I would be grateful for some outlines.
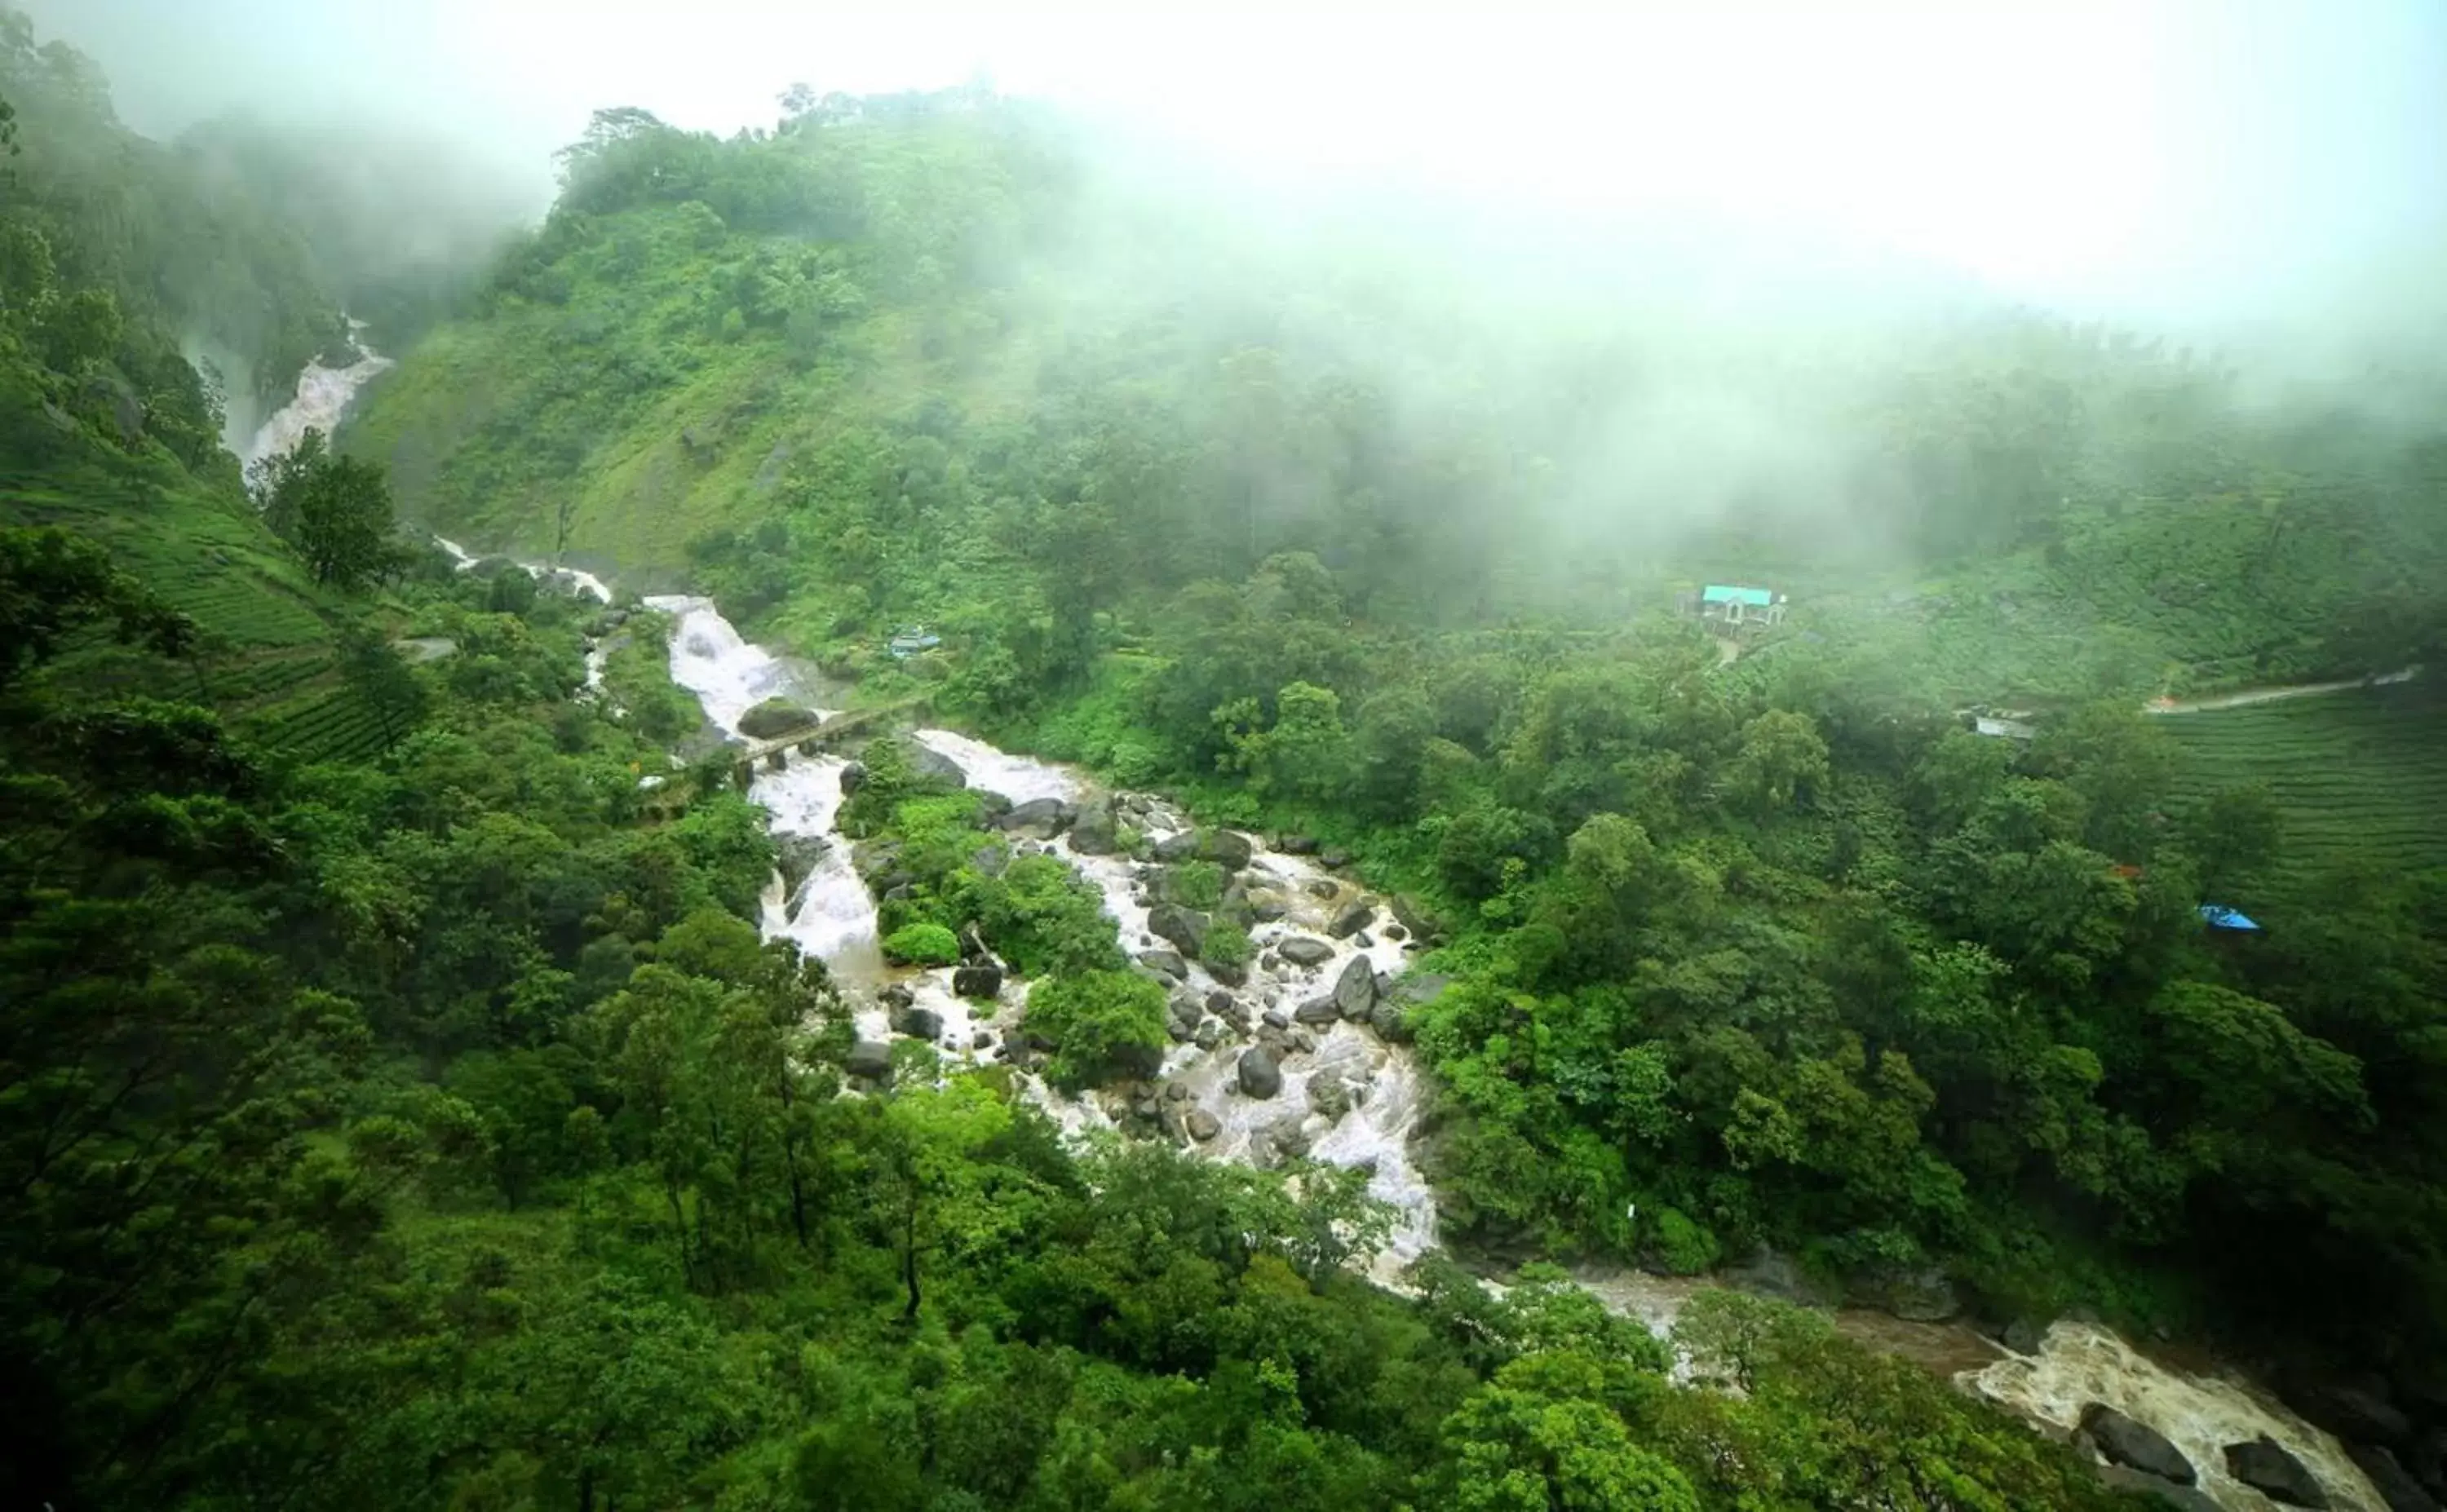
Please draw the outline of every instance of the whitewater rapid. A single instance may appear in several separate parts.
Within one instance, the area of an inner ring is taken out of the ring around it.
[[[2029,1355],[2006,1351],[1973,1329],[1844,1310],[1837,1326],[1860,1343],[1911,1359],[2060,1438],[2072,1434],[2088,1404],[2102,1403],[2165,1434],[2196,1468],[2203,1490],[2228,1512],[2267,1512],[2275,1503],[2227,1476],[2221,1447],[2267,1433],[2308,1465],[2341,1512],[2386,1512],[2381,1499],[2332,1437],[2305,1423],[2254,1383],[2233,1372],[2172,1370],[2096,1323],[2058,1321]],[[1285,1058],[1279,1095],[1262,1101],[1239,1094],[1233,1067],[1247,1039],[1232,1034],[1211,1049],[1175,1044],[1161,1074],[1218,1122],[1216,1137],[1189,1147],[1216,1160],[1268,1162],[1290,1133],[1318,1160],[1370,1171],[1370,1192],[1394,1208],[1397,1228],[1372,1274],[1399,1289],[1401,1268],[1437,1243],[1436,1201],[1409,1147],[1425,1100],[1425,1075],[1411,1052],[1346,1021],[1313,1035],[1313,1049]],[[939,1046],[955,1064],[981,1062],[1025,1007],[1026,985],[1008,978],[993,1004],[965,1002],[950,990],[951,970],[906,972],[886,967],[876,939],[876,906],[851,865],[849,843],[835,832],[844,759],[788,753],[781,767],[758,772],[749,791],[782,842],[821,848],[801,885],[787,894],[778,873],[764,898],[763,931],[825,961],[853,1001],[862,1037],[886,1038],[891,1019],[878,993],[896,986],[942,1018]],[[1286,917],[1250,931],[1260,954],[1293,933],[1326,941],[1334,954],[1319,967],[1256,966],[1238,994],[1255,1015],[1324,992],[1352,955],[1364,954],[1377,972],[1398,978],[1406,963],[1401,943],[1330,940],[1324,926],[1333,912],[1362,894],[1314,861],[1256,846],[1249,870],[1286,904]],[[743,638],[706,598],[673,595],[645,600],[676,621],[669,647],[673,682],[696,694],[711,721],[735,739],[739,718],[761,699],[794,691],[787,665]],[[951,730],[922,729],[914,738],[961,767],[973,787],[1022,803],[1042,797],[1080,803],[1091,787],[1075,770],[1009,753]],[[331,432],[361,386],[391,364],[360,346],[363,360],[343,369],[309,366],[294,401],[259,429],[248,459],[289,449],[310,426]],[[1575,1276],[1607,1306],[1666,1335],[1687,1298],[1711,1282],[1615,1269]],[[1154,947],[1135,861],[1072,852],[1066,838],[1048,845],[1098,888],[1131,954]],[[1025,1076],[1027,1093],[1072,1132],[1115,1125],[1114,1110],[1096,1098],[1070,1099]],[[1323,1076],[1358,1087],[1357,1102],[1337,1120],[1307,1111],[1308,1087]],[[610,606],[612,587],[590,573],[520,560],[526,571]],[[1153,841],[1179,832],[1186,819],[1157,800],[1140,800],[1131,822]],[[588,686],[599,689],[607,648],[589,649]],[[1184,991],[1213,992],[1221,985],[1194,964]],[[464,571],[479,559],[448,539],[435,539]]]
[[[2386,1512],[2381,1499],[2336,1442],[2239,1374],[2175,1370],[2142,1353],[2102,1325],[2067,1321],[2052,1325],[2034,1353],[2015,1353],[1963,1324],[1916,1323],[1848,1308],[1836,1315],[1837,1327],[1862,1344],[1912,1359],[2059,1438],[2072,1435],[2086,1406],[2100,1402],[2165,1434],[2194,1465],[2203,1491],[2229,1512],[2264,1512],[2274,1503],[2227,1476],[2222,1446],[2267,1433],[2312,1468],[2340,1512]],[[1280,1091],[1261,1100],[1238,1091],[1236,1065],[1250,1037],[1232,1032],[1211,1046],[1173,1044],[1159,1080],[1217,1123],[1214,1138],[1186,1146],[1205,1158],[1270,1164],[1289,1146],[1325,1162],[1370,1172],[1369,1190],[1397,1215],[1392,1239],[1371,1267],[1374,1279],[1400,1290],[1404,1267],[1438,1243],[1436,1200],[1410,1148],[1425,1101],[1425,1074],[1411,1051],[1351,1021],[1311,1027],[1310,1047],[1282,1059]],[[748,792],[782,844],[823,845],[804,881],[786,896],[778,875],[765,898],[763,930],[825,960],[851,1001],[862,1038],[886,1039],[893,1016],[879,995],[895,987],[942,1021],[938,1049],[952,1065],[986,1063],[1024,1009],[1028,985],[1008,976],[993,1003],[967,1003],[951,991],[952,968],[910,972],[885,966],[876,940],[876,906],[851,863],[850,843],[835,832],[845,759],[791,753],[755,774]],[[1282,902],[1286,917],[1250,929],[1257,957],[1245,985],[1228,989],[1193,962],[1181,992],[1233,992],[1253,1021],[1326,992],[1353,956],[1364,956],[1384,978],[1401,976],[1412,942],[1380,937],[1331,938],[1326,923],[1354,900],[1376,905],[1375,930],[1391,920],[1378,900],[1306,857],[1281,853],[1252,836],[1251,887]],[[666,595],[645,602],[673,617],[672,679],[697,695],[711,722],[736,739],[738,719],[760,700],[795,691],[787,665],[744,638],[705,598]],[[954,730],[926,728],[911,738],[959,766],[972,787],[1021,803],[1043,798],[1080,804],[1094,792],[1077,770],[1004,751]],[[1080,855],[1063,838],[1034,845],[1059,856],[1099,891],[1129,954],[1166,947],[1148,932],[1149,900],[1140,863],[1121,855]],[[1575,1278],[1612,1309],[1668,1334],[1685,1299],[1711,1282],[1624,1270],[1584,1273]],[[1108,1093],[1072,1099],[1021,1072],[1023,1089],[1070,1133],[1117,1126],[1122,1109]],[[1158,798],[1130,797],[1130,823],[1154,843],[1189,827],[1187,819]],[[1324,1077],[1341,1080],[1356,1093],[1349,1110],[1333,1119],[1310,1109],[1309,1087]],[[1296,967],[1274,949],[1294,935],[1323,942],[1332,954],[1316,967]]]
[[[359,354],[358,361],[345,368],[332,369],[317,361],[309,363],[299,376],[293,399],[257,428],[241,460],[250,463],[272,456],[284,455],[295,447],[308,429],[319,430],[329,439],[335,431],[359,389],[374,377],[395,366],[393,360],[376,353],[363,342],[364,324],[352,318],[348,320],[349,334]]]

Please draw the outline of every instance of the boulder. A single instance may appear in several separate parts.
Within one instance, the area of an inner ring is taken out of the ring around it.
[[[1236,832],[1223,829],[1194,831],[1197,840],[1195,855],[1200,859],[1215,862],[1229,872],[1237,872],[1248,867],[1255,850],[1247,838]]]
[[[1322,850],[1318,857],[1318,863],[1330,869],[1339,870],[1349,866],[1355,859],[1348,850],[1337,847]]]
[[[1204,1108],[1191,1108],[1185,1117],[1186,1130],[1193,1140],[1202,1143],[1210,1142],[1221,1133],[1221,1124],[1215,1115]]]
[[[851,1077],[889,1083],[892,1073],[892,1059],[889,1046],[884,1041],[860,1040],[853,1044],[844,1061],[844,1069]]]
[[[1154,842],[1149,852],[1156,860],[1169,864],[1173,864],[1195,859],[1198,849],[1198,837],[1196,831],[1183,831],[1164,838]]]
[[[909,765],[913,775],[923,781],[956,788],[964,788],[967,784],[967,774],[953,759],[914,741],[906,744]]]
[[[1410,895],[1395,893],[1389,898],[1389,905],[1396,921],[1413,936],[1423,941],[1432,941],[1442,934],[1441,923],[1422,901]]]
[[[995,1043],[995,1034],[989,1030],[979,1029],[975,1031],[972,1038],[972,1050],[978,1052],[985,1052],[992,1049]]]
[[[1206,994],[1204,1005],[1205,1011],[1239,1026],[1245,1027],[1247,1022],[1247,1010],[1232,993],[1218,989]]]
[[[956,971],[953,977],[953,988],[956,994],[963,998],[990,1001],[997,997],[1002,986],[1004,973],[1001,967],[989,962],[962,966]]]
[[[1178,953],[1170,950],[1157,949],[1140,953],[1137,957],[1139,963],[1176,981],[1186,980],[1188,973],[1187,964]]]
[[[840,775],[839,781],[840,790],[844,798],[852,796],[863,786],[869,772],[862,762],[853,761],[845,765]]]
[[[2441,1512],[2440,1503],[2426,1491],[2390,1450],[2384,1446],[2362,1444],[2346,1444],[2345,1451],[2386,1503],[2387,1512]]]
[[[1040,798],[1017,804],[1000,818],[999,824],[1004,830],[1021,833],[1037,840],[1051,840],[1071,826],[1079,815],[1075,806],[1057,799]]]
[[[1292,1021],[1289,1015],[1279,1009],[1268,1009],[1262,1013],[1261,1021],[1268,1029],[1284,1030],[1289,1028]]]
[[[1148,927],[1152,934],[1177,948],[1184,956],[1194,958],[1202,954],[1209,922],[1205,915],[1169,904],[1161,904],[1150,910]]]
[[[2093,1403],[2084,1408],[2079,1424],[2098,1448],[2107,1461],[2185,1486],[2196,1484],[2196,1469],[2165,1436],[2103,1404]]]
[[[1339,885],[1332,879],[1320,877],[1312,879],[1303,884],[1304,890],[1314,897],[1323,899],[1333,899],[1340,891]]]
[[[1195,992],[1186,989],[1177,989],[1171,992],[1167,1000],[1167,1011],[1169,1019],[1192,1030],[1205,1014],[1204,999]]]
[[[1237,1082],[1242,1094],[1255,1098],[1272,1098],[1280,1092],[1281,1084],[1280,1071],[1273,1056],[1262,1049],[1253,1048],[1242,1052],[1236,1066]]]
[[[1367,929],[1375,917],[1375,908],[1365,901],[1356,900],[1342,908],[1335,915],[1326,932],[1335,938],[1348,938]]]
[[[2223,1448],[2228,1473],[2235,1479],[2281,1503],[2323,1510],[2330,1504],[2324,1489],[2299,1459],[2265,1433],[2251,1442],[2227,1445]]]
[[[1400,942],[1408,937],[1408,931],[1397,922],[1386,924],[1380,932],[1387,940]]]
[[[2000,1336],[2000,1340],[2007,1350],[2021,1355],[2037,1355],[2040,1351],[2044,1341],[2045,1329],[2027,1316],[2019,1316],[2007,1324]]]
[[[901,843],[895,841],[872,840],[858,842],[851,850],[852,868],[872,892],[881,893],[908,880],[908,874],[901,868]]]
[[[983,939],[976,920],[971,920],[960,927],[957,936],[962,963],[970,965],[994,964],[996,957]]]
[[[1366,956],[1354,956],[1344,967],[1334,988],[1333,1002],[1342,1018],[1366,1021],[1377,999],[1376,981],[1373,965]]]
[[[1074,817],[1069,834],[1069,844],[1074,853],[1090,856],[1110,855],[1118,847],[1118,822],[1110,798],[1081,805]]]
[[[1248,899],[1248,912],[1252,922],[1276,922],[1286,917],[1288,910],[1286,903],[1277,895],[1270,892],[1261,891],[1250,894]]]
[[[786,898],[795,897],[810,873],[830,848],[830,842],[822,836],[803,834],[782,834],[775,837],[777,865],[784,879]]]
[[[898,983],[885,986],[877,994],[878,1002],[890,1012],[897,1012],[912,1006],[915,1000],[913,990]]]
[[[1382,1039],[1391,1044],[1408,1043],[1413,1036],[1408,1024],[1408,1006],[1396,997],[1381,995],[1369,1014],[1369,1027]]]
[[[2391,1401],[2388,1382],[2376,1374],[2296,1372],[2289,1372],[2281,1382],[2279,1395],[2310,1422],[2344,1439],[2384,1444],[2403,1443],[2410,1440],[2413,1426],[2406,1413]]]
[[[757,740],[769,739],[810,728],[820,724],[820,717],[813,709],[782,698],[768,698],[752,707],[741,715],[737,728],[742,735]]]
[[[1004,873],[1011,859],[1010,851],[1000,842],[989,842],[971,854],[970,865],[981,875],[990,878],[998,878]]]
[[[940,1039],[943,1029],[943,1021],[940,1014],[931,1009],[911,1007],[902,1010],[892,1017],[892,1027],[896,1032],[931,1043]]]
[[[2113,1465],[2097,1465],[2098,1479],[2113,1487],[2152,1498],[2151,1505],[2159,1508],[2172,1508],[2179,1512],[2226,1512],[2214,1499],[2196,1487],[2180,1485],[2148,1474]]]
[[[1222,1020],[1207,1017],[1198,1024],[1191,1038],[1201,1050],[1212,1050],[1224,1042],[1231,1032]]]
[[[1295,1009],[1292,1018],[1299,1023],[1322,1026],[1329,1025],[1339,1019],[1341,1011],[1336,998],[1330,994],[1306,999]]]
[[[1284,834],[1277,837],[1273,849],[1283,854],[1297,856],[1306,856],[1315,854],[1318,847],[1318,842],[1314,837],[1300,834]]]
[[[1283,959],[1303,967],[1313,967],[1330,960],[1334,954],[1333,947],[1310,936],[1288,936],[1277,944],[1276,949]]]
[[[1883,1310],[1903,1320],[1918,1322],[1946,1322],[1961,1314],[1961,1302],[1947,1275],[1938,1266],[1883,1269],[1859,1279],[1853,1288],[1854,1300],[1863,1305]]]

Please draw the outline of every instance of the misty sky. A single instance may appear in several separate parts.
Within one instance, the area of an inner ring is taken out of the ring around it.
[[[1739,218],[1773,235],[1954,265],[2017,296],[2158,318],[2248,320],[2282,307],[2294,322],[2366,318],[2378,291],[2447,313],[2447,5],[2432,0],[1981,5],[1708,4],[1578,9],[1284,5],[889,9],[768,0],[29,0],[40,26],[101,58],[133,124],[159,133],[237,103],[404,115],[496,153],[546,190],[549,156],[600,104],[641,104],[680,124],[726,131],[772,122],[775,97],[793,81],[855,92],[947,85],[978,76],[1218,150],[1266,174],[1364,178],[1602,211]]]

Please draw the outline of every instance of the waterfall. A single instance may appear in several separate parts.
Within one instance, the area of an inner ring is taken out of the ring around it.
[[[2299,1456],[2345,1512],[2384,1512],[2382,1501],[2335,1441],[2237,1375],[2181,1370],[2155,1360],[2098,1324],[2058,1322],[2031,1355],[2012,1353],[1963,1324],[1917,1323],[1848,1309],[1835,1321],[1856,1342],[1915,1360],[2058,1437],[2071,1433],[2087,1405],[2100,1402],[2167,1435],[2194,1465],[2203,1490],[2229,1512],[2266,1512],[2267,1500],[2226,1476],[2222,1446],[2267,1434]],[[1286,1134],[1298,1135],[1317,1161],[1370,1171],[1369,1191],[1396,1212],[1394,1234],[1371,1274],[1397,1290],[1402,1267],[1437,1242],[1436,1199],[1411,1152],[1426,1078],[1412,1050],[1342,1020],[1316,1031],[1313,1049],[1283,1062],[1280,1093],[1262,1100],[1239,1093],[1235,1067],[1246,1042],[1235,1035],[1209,1049],[1178,1043],[1167,1053],[1161,1077],[1218,1122],[1214,1139],[1188,1147],[1205,1158],[1259,1163]],[[765,899],[764,931],[825,960],[852,1001],[862,1036],[882,1039],[890,1030],[876,993],[897,985],[946,1025],[939,1047],[954,1065],[990,1059],[974,1036],[1018,1022],[1027,985],[1007,979],[996,1002],[967,1003],[951,991],[952,969],[889,969],[876,946],[875,906],[834,826],[841,803],[842,758],[789,754],[781,769],[758,772],[749,791],[780,839],[816,839],[827,846],[795,894],[784,898],[778,879]],[[1233,992],[1255,1015],[1326,993],[1350,959],[1365,955],[1375,971],[1398,977],[1406,966],[1406,942],[1331,939],[1327,922],[1359,892],[1313,860],[1253,844],[1252,878],[1285,901],[1286,915],[1249,931],[1259,958],[1291,936],[1318,941],[1329,952],[1316,966],[1253,964],[1247,982]],[[675,616],[671,672],[727,734],[757,701],[791,690],[787,668],[769,652],[746,641],[706,598],[664,595],[646,602]],[[973,787],[1012,799],[1083,801],[1091,787],[1076,770],[1005,751],[956,731],[925,728],[911,738],[960,766]],[[1064,837],[1045,844],[1098,889],[1130,954],[1157,946],[1139,863],[1124,856],[1078,854]],[[1584,1273],[1576,1278],[1609,1307],[1666,1333],[1685,1299],[1712,1282],[1622,1271]],[[1114,1123],[1093,1097],[1072,1099],[1023,1074],[1023,1090],[1072,1134]],[[1131,822],[1152,842],[1182,832],[1188,820],[1158,799],[1134,798]],[[1331,1119],[1309,1109],[1309,1086],[1331,1076],[1356,1089],[1350,1110]],[[1185,988],[1203,995],[1223,986],[1194,962]]]

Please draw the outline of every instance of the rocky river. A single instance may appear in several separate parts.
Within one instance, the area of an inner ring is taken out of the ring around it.
[[[1206,1158],[1267,1164],[1297,1155],[1369,1171],[1369,1189],[1400,1216],[1375,1277],[1398,1287],[1401,1268],[1437,1241],[1437,1206],[1412,1147],[1427,1093],[1424,1073],[1398,1033],[1399,1005],[1433,990],[1408,971],[1418,943],[1356,878],[1317,857],[1221,831],[1199,832],[1159,795],[1102,793],[1078,771],[1007,752],[949,729],[926,728],[913,738],[976,788],[1013,804],[1012,841],[1057,854],[1099,889],[1129,952],[1171,981],[1171,1046],[1157,1074],[1133,1090],[1069,1099],[1023,1073],[1020,1084],[1068,1130],[1115,1126],[1175,1140]],[[1836,1320],[1858,1342],[1912,1359],[2058,1436],[2079,1435],[2114,1458],[2194,1472],[2196,1487],[2156,1484],[2174,1503],[2252,1512],[2280,1505],[2231,1471],[2227,1447],[2266,1440],[2284,1454],[2246,1453],[2241,1466],[2265,1485],[2289,1460],[2344,1512],[2388,1512],[2388,1505],[2334,1437],[2305,1422],[2255,1382],[2212,1365],[2185,1369],[2153,1357],[2100,1324],[2064,1319],[2009,1348],[1961,1322],[1918,1322],[1849,1308]],[[749,791],[802,875],[775,878],[764,900],[763,930],[825,960],[854,1004],[868,1054],[900,1031],[918,1030],[953,1064],[992,1060],[1015,1032],[1028,984],[1007,975],[955,992],[955,968],[899,972],[884,965],[876,937],[876,908],[851,845],[834,831],[847,759],[792,753],[756,775]],[[673,680],[696,694],[711,725],[734,739],[746,711],[767,697],[801,693],[785,660],[745,640],[708,599],[673,595],[646,600],[675,622],[670,644]],[[1250,932],[1257,955],[1242,982],[1218,982],[1178,936],[1189,925],[1150,892],[1152,873],[1114,843],[1125,822],[1161,854],[1204,854],[1229,865],[1260,920]],[[309,426],[331,430],[361,385],[390,364],[369,350],[349,369],[309,368],[295,402],[264,424],[248,460],[289,449]],[[1687,1297],[1715,1281],[1660,1277],[1626,1269],[1582,1272],[1578,1279],[1609,1306],[1663,1332]],[[613,588],[592,575],[523,560],[519,565],[567,591],[612,603]],[[590,648],[589,685],[599,685],[604,647]],[[465,569],[480,559],[450,541],[438,541]]]

